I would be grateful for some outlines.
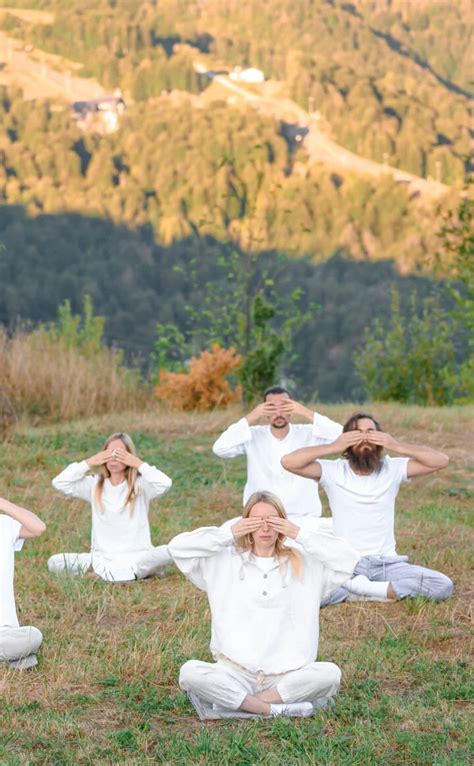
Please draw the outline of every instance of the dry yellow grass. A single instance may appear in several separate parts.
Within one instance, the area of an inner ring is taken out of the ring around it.
[[[53,341],[46,332],[39,330],[31,334],[19,332],[10,338],[5,331],[0,329],[0,382],[4,396],[8,399],[18,416],[24,413],[37,418],[57,421],[126,409],[142,408],[151,397],[141,383],[138,375],[122,366],[117,352],[104,348],[92,357],[88,357],[75,347],[69,347],[61,340]]]

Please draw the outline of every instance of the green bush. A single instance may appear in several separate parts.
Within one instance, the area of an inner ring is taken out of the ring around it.
[[[395,401],[428,405],[444,405],[453,403],[460,391],[460,381],[452,341],[454,322],[447,312],[441,308],[437,299],[433,297],[423,299],[420,311],[416,297],[412,297],[411,310],[405,317],[401,314],[399,293],[395,290],[392,295],[392,303],[390,321],[387,330],[378,319],[366,333],[364,343],[354,356],[356,369],[365,386],[368,398],[380,401]]]

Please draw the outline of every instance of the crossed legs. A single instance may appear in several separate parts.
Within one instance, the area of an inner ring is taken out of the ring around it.
[[[179,681],[180,687],[188,693],[201,718],[214,717],[234,717],[237,710],[242,714],[265,716],[286,711],[298,715],[306,715],[313,712],[314,707],[324,706],[329,698],[335,695],[339,687],[341,674],[339,668],[332,663],[314,662],[294,671],[285,674],[265,676],[261,673],[252,673],[225,660],[212,663],[190,660],[181,669]]]

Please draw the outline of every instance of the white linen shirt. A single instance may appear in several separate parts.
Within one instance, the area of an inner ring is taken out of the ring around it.
[[[349,541],[362,555],[391,556],[396,555],[394,528],[395,501],[401,484],[408,481],[407,468],[409,458],[384,456],[379,471],[367,475],[359,475],[352,470],[348,460],[341,458],[333,460],[318,460],[321,466],[322,474],[319,483],[324,489],[328,498],[333,518],[334,534]]]
[[[302,574],[298,577],[293,574],[287,558],[281,563],[274,557],[268,571],[262,570],[260,561],[250,551],[240,552],[236,547],[231,529],[227,523],[219,527],[206,527],[177,535],[167,546],[178,568],[198,587],[207,592],[212,620],[210,649],[215,659],[222,655],[252,672],[262,671],[266,674],[279,674],[295,670],[315,660],[319,641],[319,611],[321,600],[329,595],[351,576],[359,558],[358,553],[346,542],[323,532],[315,533],[301,527],[296,539],[303,561]]]
[[[126,568],[129,562],[135,561],[137,555],[149,551],[152,547],[148,517],[149,503],[154,498],[162,495],[172,486],[172,480],[160,470],[146,463],[140,465],[136,485],[137,496],[132,511],[125,503],[128,492],[128,485],[126,481],[114,486],[107,478],[104,482],[102,496],[102,509],[98,505],[95,498],[95,490],[99,477],[95,475],[86,475],[90,468],[86,461],[71,464],[52,480],[53,487],[67,495],[83,499],[92,505],[91,552],[93,556],[92,564],[95,571],[100,572],[102,564],[106,567],[113,561],[118,562]]]
[[[16,610],[14,591],[14,557],[15,551],[20,550],[23,544],[24,540],[19,538],[21,527],[21,523],[14,519],[4,514],[0,514],[0,627],[10,627],[15,628],[19,626]]]
[[[281,500],[288,516],[297,523],[298,517],[309,516],[321,517],[322,508],[316,483],[311,479],[298,476],[285,470],[281,464],[281,457],[299,448],[333,442],[342,432],[341,425],[315,412],[313,425],[297,424],[289,424],[289,432],[285,438],[279,440],[273,436],[270,426],[250,426],[245,417],[233,424],[218,438],[213,447],[214,454],[223,458],[231,458],[245,454],[247,458],[247,478],[243,495],[243,505],[255,491],[270,491]]]

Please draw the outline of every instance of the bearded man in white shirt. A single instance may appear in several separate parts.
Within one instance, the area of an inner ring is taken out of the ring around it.
[[[327,533],[313,531],[290,522],[279,499],[269,492],[256,492],[249,498],[241,518],[229,525],[202,528],[177,535],[167,547],[176,565],[191,582],[207,593],[211,614],[211,650],[215,663],[190,660],[181,668],[179,682],[202,720],[238,717],[309,716],[317,709],[325,706],[338,690],[341,673],[336,664],[316,661],[319,638],[319,609],[322,598],[327,597],[351,576],[359,555],[347,542]],[[288,538],[298,543],[298,550],[285,545]]]
[[[247,458],[247,479],[243,495],[243,505],[254,492],[266,490],[275,494],[282,501],[289,520],[315,529],[320,528],[331,529],[331,519],[320,519],[322,510],[316,484],[306,478],[288,473],[282,468],[281,459],[287,453],[302,447],[333,442],[343,430],[339,424],[291,399],[289,392],[281,386],[273,386],[265,391],[262,403],[256,406],[248,415],[232,425],[218,438],[213,447],[214,455],[228,459],[245,454]],[[308,419],[312,424],[290,424],[290,418],[295,415]],[[269,425],[254,425],[259,419],[266,419]]]
[[[326,492],[332,513],[335,535],[350,541],[362,556],[355,570],[353,579],[335,592],[324,603],[334,604],[339,603],[356,594],[375,599],[397,599],[420,595],[432,600],[445,600],[452,594],[453,584],[449,577],[440,572],[408,563],[408,557],[397,555],[394,533],[395,501],[401,484],[414,477],[427,475],[446,467],[449,462],[448,455],[429,447],[401,442],[381,430],[380,424],[370,415],[358,412],[345,423],[342,435],[330,444],[301,449],[284,456],[281,463],[290,473],[318,482]],[[384,448],[404,457],[382,456]],[[341,453],[343,458],[332,460],[321,459]]]
[[[45,524],[32,512],[16,505],[0,497],[0,663],[16,669],[22,670],[34,667],[37,663],[36,654],[42,642],[42,634],[36,627],[30,626],[19,627],[16,609],[14,591],[14,567],[15,551],[20,550],[25,539],[36,537],[42,534],[46,528]]]

